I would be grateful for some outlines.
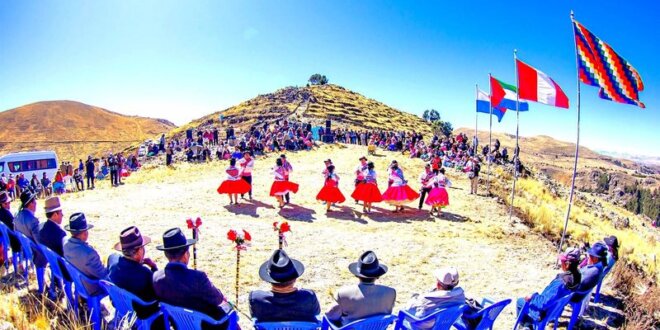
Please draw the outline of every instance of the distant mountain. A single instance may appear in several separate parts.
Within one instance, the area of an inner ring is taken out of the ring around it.
[[[179,134],[188,128],[196,128],[212,120],[216,122],[221,114],[226,124],[231,124],[240,131],[244,131],[253,125],[288,118],[304,121],[310,121],[316,124],[325,126],[325,119],[331,119],[333,128],[402,130],[407,131],[416,130],[429,135],[432,131],[430,125],[418,116],[394,108],[337,85],[330,84],[326,85],[315,85],[304,87],[288,87],[280,89],[272,93],[261,95],[221,111],[216,112],[194,121],[175,130],[172,134]]]
[[[601,150],[597,150],[598,153],[609,156],[613,157],[626,159],[641,163],[647,165],[660,166],[660,156],[637,155],[635,154],[615,152],[611,151]]]
[[[120,151],[145,139],[152,138],[156,135],[170,130],[176,126],[167,120],[123,115],[101,108],[73,101],[62,100],[37,102],[6,111],[0,112],[0,154],[16,151],[39,150],[55,150],[61,160],[72,161],[85,157],[90,154],[99,155],[108,151]]]

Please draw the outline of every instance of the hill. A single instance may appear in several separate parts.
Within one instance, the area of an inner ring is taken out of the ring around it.
[[[431,134],[431,126],[418,116],[395,109],[385,104],[334,84],[301,87],[288,87],[280,89],[272,93],[261,95],[221,111],[205,116],[175,130],[172,134],[176,134],[184,131],[189,128],[196,128],[210,121],[217,121],[222,114],[225,124],[232,125],[241,132],[258,123],[271,122],[280,119],[292,118],[301,121],[309,121],[315,124],[325,125],[325,119],[331,119],[333,128],[403,130],[416,130],[427,134]]]
[[[138,142],[169,130],[176,126],[167,120],[123,115],[101,108],[73,101],[46,101],[39,102],[0,112],[0,122],[2,126],[0,133],[0,153],[20,151],[52,149],[56,151],[60,159],[74,161],[90,154],[97,155],[110,150],[119,151]]]

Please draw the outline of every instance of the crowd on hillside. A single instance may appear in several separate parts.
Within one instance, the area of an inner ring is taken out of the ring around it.
[[[152,240],[133,225],[119,232],[119,241],[113,246],[117,252],[110,255],[104,264],[95,248],[88,243],[93,227],[83,213],[72,213],[67,225],[62,226],[64,216],[59,197],[51,197],[45,200],[43,210],[47,220],[39,221],[36,197],[30,190],[21,192],[19,209],[15,216],[10,212],[12,200],[7,192],[0,193],[0,221],[7,226],[10,244],[1,248],[16,251],[20,249],[20,242],[15,235],[21,233],[43,248],[34,250],[34,262],[37,267],[46,267],[48,262],[43,253],[45,247],[62,257],[83,274],[92,279],[104,279],[148,302],[158,301],[200,312],[219,320],[234,308],[222,291],[214,285],[203,271],[188,268],[191,255],[189,247],[195,244],[197,240],[187,238],[181,229],[175,228],[164,231],[161,244],[155,248],[163,252],[167,260],[162,269],[148,257],[146,247]],[[619,245],[617,237],[611,236],[582,250],[571,248],[557,257],[562,270],[541,292],[517,299],[518,314],[523,310],[522,327],[527,328],[545,316],[556,300],[573,293],[572,301],[580,301],[601,281],[603,275],[617,262]],[[249,307],[251,315],[258,322],[307,321],[315,323],[322,310],[315,291],[296,286],[296,280],[306,271],[303,262],[290,257],[283,249],[277,249],[259,268],[259,277],[270,285],[270,290],[255,290],[249,293]],[[363,253],[346,268],[357,278],[355,283],[342,286],[333,296],[335,303],[326,307],[326,317],[340,326],[367,317],[392,313],[397,293],[395,288],[376,283],[390,271],[372,250]],[[404,310],[420,319],[438,310],[466,305],[462,320],[470,329],[480,321],[475,315],[483,307],[473,299],[466,298],[466,294],[459,284],[459,271],[453,267],[443,267],[433,271],[433,278],[425,280],[430,290],[413,295],[405,305]],[[50,299],[61,299],[62,285],[57,281],[51,281]],[[92,296],[104,291],[98,284],[89,284],[86,289]],[[431,329],[435,323],[432,319],[426,322],[415,324],[415,329]],[[155,312],[153,308],[145,307],[137,311],[143,318]]]

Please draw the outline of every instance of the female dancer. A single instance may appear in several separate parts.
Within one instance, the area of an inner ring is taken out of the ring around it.
[[[363,212],[367,213],[371,213],[371,209],[372,203],[377,203],[382,201],[383,199],[377,185],[376,173],[374,169],[374,165],[373,162],[368,162],[363,181],[358,184],[355,189],[351,196],[354,200],[363,201]]]
[[[317,195],[315,199],[323,201],[326,203],[326,212],[330,212],[330,208],[332,204],[337,203],[342,203],[346,200],[344,196],[338,188],[339,176],[334,173],[335,168],[334,165],[329,165],[327,168],[328,173],[325,177],[325,182],[324,186]]]
[[[433,170],[435,176],[427,183],[426,188],[430,188],[431,190],[427,199],[425,203],[432,207],[430,213],[432,216],[434,211],[436,211],[439,218],[441,215],[441,209],[449,205],[449,199],[447,191],[445,187],[448,186],[448,180],[444,174],[446,169],[442,168]]]
[[[398,166],[398,164],[395,159],[390,165],[390,169],[388,185],[388,189],[383,193],[382,198],[388,204],[395,206],[394,213],[404,210],[403,205],[407,204],[416,200],[420,195],[406,184],[407,182],[404,177],[402,171]]]
[[[291,182],[286,179],[288,176],[287,170],[283,167],[283,163],[281,158],[277,158],[276,162],[276,166],[273,170],[274,177],[274,181],[271,187],[270,196],[275,196],[279,204],[279,208],[282,208],[284,205],[284,201],[283,196],[290,192],[297,193],[299,186],[298,184]]]
[[[242,179],[239,173],[239,169],[235,166],[236,164],[236,159],[231,157],[230,162],[230,166],[226,170],[227,175],[227,179],[223,181],[216,191],[220,194],[228,194],[230,199],[230,205],[234,204],[238,204],[238,195],[248,193],[252,187],[246,181]]]

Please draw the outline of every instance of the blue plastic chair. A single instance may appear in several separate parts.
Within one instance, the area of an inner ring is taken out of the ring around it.
[[[83,274],[69,262],[67,260],[63,259],[64,264],[75,285],[74,306],[74,310],[78,311],[77,305],[78,297],[83,297],[87,302],[89,308],[91,308],[90,315],[91,313],[91,321],[93,329],[100,330],[102,321],[101,312],[101,306],[100,301],[108,294],[105,292],[94,295],[89,293],[84,285],[86,283],[93,285],[99,285],[99,281],[91,279]]]
[[[51,285],[49,289],[51,296],[56,296],[54,284],[57,282],[63,284],[65,294],[67,299],[68,307],[76,312],[75,306],[74,297],[72,291],[72,281],[64,276],[64,274],[59,266],[63,264],[63,258],[57,254],[49,248],[43,245],[39,244],[39,246],[49,263],[51,271]]]
[[[388,314],[383,315],[379,315],[366,318],[354,321],[343,326],[339,327],[335,325],[324,314],[321,329],[323,330],[327,330],[331,329],[336,330],[383,330],[396,321],[397,317],[394,315]]]
[[[21,245],[21,253],[24,260],[20,261],[25,263],[24,268],[24,274],[27,285],[29,286],[28,273],[29,275],[30,264],[35,266],[38,285],[38,292],[43,294],[44,290],[44,281],[45,267],[37,267],[34,263],[34,254],[36,251],[41,252],[39,248],[36,243],[20,232],[16,231],[14,233],[18,239]]]
[[[558,326],[558,321],[565,307],[570,301],[574,293],[570,293],[570,294],[558,299],[552,304],[548,308],[549,311],[543,319],[539,321],[532,324],[533,329],[540,330],[544,330],[549,322],[552,321],[554,322],[554,329],[556,330]],[[529,302],[526,302],[521,310],[519,315],[513,328],[515,330],[517,329],[524,315],[526,315],[529,309]]]
[[[572,311],[571,318],[567,329],[570,330],[573,328],[581,316],[584,303],[588,307],[589,302],[591,297],[592,289],[587,290],[575,292],[574,296],[584,297],[578,302],[569,301]]]
[[[605,277],[606,277],[611,270],[612,270],[613,266],[611,267],[607,267],[603,272],[603,273],[600,278],[595,291],[594,299],[594,303],[598,303],[600,300],[600,294],[601,286]]]
[[[0,244],[4,245],[3,254],[5,262],[5,267],[9,272],[9,264],[8,251],[11,246],[10,241],[9,235],[13,235],[15,236],[13,231],[4,224],[5,223],[0,222]],[[12,262],[14,269],[14,273],[17,274],[18,270],[18,259],[21,251],[12,251]]]
[[[474,330],[488,330],[493,329],[494,323],[497,318],[505,307],[506,307],[511,303],[511,299],[507,299],[496,303],[488,299],[484,298],[481,305],[485,307],[480,311],[469,316],[465,315],[462,317],[473,319],[481,317],[481,320]],[[461,330],[467,330],[468,328],[460,318],[454,325],[455,328]]]
[[[220,325],[228,321],[227,330],[237,330],[238,314],[233,310],[223,318],[220,320],[216,320],[203,313],[176,306],[171,305],[161,302],[160,304],[163,311],[165,322],[165,329],[169,329],[169,320],[172,320],[177,330],[198,330],[202,328],[202,323],[206,323],[210,325]]]
[[[130,318],[135,318],[137,329],[149,330],[154,321],[163,314],[161,310],[144,319],[140,319],[134,311],[134,306],[137,305],[145,308],[158,303],[156,301],[150,302],[146,302],[130,292],[119,287],[109,281],[101,280],[98,282],[107,292],[115,309],[114,323],[116,328],[120,321],[128,316]]]
[[[321,327],[321,322],[301,322],[297,321],[275,322],[259,322],[255,319],[253,322],[254,328],[257,330],[315,330]]]
[[[466,308],[466,305],[462,304],[454,307],[444,309],[440,309],[422,318],[418,318],[406,311],[402,310],[399,313],[395,328],[395,330],[406,329],[416,329],[416,324],[428,322],[435,320],[432,330],[449,330],[460,317]]]

